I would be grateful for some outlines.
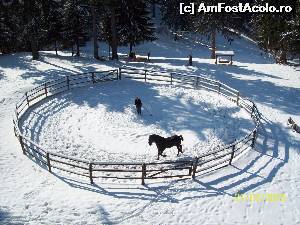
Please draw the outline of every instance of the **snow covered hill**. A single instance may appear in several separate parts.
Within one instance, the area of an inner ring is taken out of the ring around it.
[[[91,58],[91,44],[85,48],[85,54],[79,58],[71,57],[69,53],[61,52],[59,58],[52,52],[41,52],[41,60],[33,62],[29,53],[0,56],[0,184],[0,224],[149,224],[300,224],[299,180],[300,176],[300,135],[291,131],[286,124],[289,115],[300,124],[300,72],[289,66],[277,65],[257,48],[256,44],[244,39],[237,39],[230,45],[218,36],[218,49],[235,50],[234,66],[215,65],[213,60],[209,59],[210,52],[206,46],[195,42],[200,40],[192,39],[175,41],[163,34],[159,40],[136,47],[137,52],[151,52],[151,62],[130,62],[121,57],[119,62],[106,61],[99,62]],[[242,95],[250,98],[256,102],[263,116],[263,126],[259,133],[258,142],[254,149],[250,151],[231,166],[194,180],[187,179],[148,183],[144,186],[133,184],[117,184],[112,182],[98,183],[92,186],[87,180],[77,180],[67,179],[59,175],[51,174],[23,155],[20,147],[13,133],[12,124],[14,105],[24,92],[43,82],[62,76],[101,69],[117,68],[124,65],[159,70],[175,71],[186,74],[198,74],[219,80],[241,91]],[[249,195],[254,194],[285,194],[285,201],[269,202],[271,201],[251,202],[250,200],[238,201],[234,196],[238,193]],[[193,54],[193,67],[186,67],[188,54]],[[120,54],[127,54],[127,48],[120,48]],[[107,47],[101,44],[103,55]]]

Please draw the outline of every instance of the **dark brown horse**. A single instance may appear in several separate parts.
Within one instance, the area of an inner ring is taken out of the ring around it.
[[[149,140],[148,141],[149,145],[152,145],[153,141],[156,145],[158,150],[158,161],[160,155],[164,157],[167,156],[162,154],[163,152],[166,148],[170,148],[174,146],[176,146],[178,150],[178,152],[177,156],[180,154],[178,153],[183,153],[182,148],[181,141],[183,141],[183,139],[182,135],[176,135],[166,138],[162,137],[158,135],[153,134],[149,136]]]

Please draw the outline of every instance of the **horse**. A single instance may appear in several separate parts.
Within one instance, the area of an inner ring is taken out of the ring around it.
[[[149,136],[148,144],[149,143],[150,147],[154,141],[155,145],[156,144],[158,151],[158,155],[157,160],[159,160],[159,158],[160,154],[161,156],[165,157],[167,156],[162,154],[163,152],[166,148],[170,148],[174,146],[176,146],[178,150],[178,152],[177,156],[179,156],[179,153],[183,153],[182,148],[181,141],[183,141],[183,139],[182,135],[174,135],[170,137],[166,138],[160,136],[155,134],[153,134]]]

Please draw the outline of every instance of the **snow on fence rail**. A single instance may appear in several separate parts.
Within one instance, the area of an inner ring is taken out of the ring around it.
[[[233,159],[250,147],[254,147],[261,116],[254,102],[241,96],[238,90],[236,90],[227,85],[216,80],[209,79],[201,76],[189,75],[160,71],[144,70],[135,68],[123,67],[115,70],[97,71],[67,76],[42,84],[25,93],[17,103],[15,108],[14,129],[15,134],[19,141],[23,154],[32,157],[39,164],[45,168],[50,172],[54,169],[89,178],[91,184],[94,183],[94,179],[99,178],[136,179],[141,179],[143,185],[146,179],[151,179],[181,177],[190,177],[195,178],[196,174],[205,174],[232,164]],[[135,79],[143,79],[145,82],[153,80],[166,83],[186,86],[187,85],[197,88],[203,88],[220,94],[234,102],[239,106],[245,109],[251,116],[256,126],[251,132],[241,139],[221,148],[217,148],[210,152],[196,157],[191,160],[185,160],[158,162],[138,163],[127,162],[114,163],[89,161],[51,152],[38,145],[22,134],[19,128],[20,119],[28,109],[42,100],[54,95],[77,88],[106,81],[120,80],[124,78]]]

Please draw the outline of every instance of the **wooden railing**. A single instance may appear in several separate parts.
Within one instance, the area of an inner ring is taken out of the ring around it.
[[[67,76],[42,84],[27,92],[25,94],[16,105],[14,124],[14,132],[20,143],[23,153],[36,160],[36,162],[47,168],[49,172],[53,172],[53,169],[89,178],[90,182],[93,183],[94,179],[101,178],[132,179],[140,179],[144,185],[146,179],[151,179],[181,177],[190,177],[194,178],[198,174],[204,174],[232,164],[233,159],[249,148],[254,147],[261,116],[254,102],[246,98],[242,97],[238,91],[221,82],[200,76],[187,75],[162,71],[143,70],[134,68],[123,67],[115,70],[99,71]],[[114,163],[104,162],[89,161],[52,152],[47,150],[35,143],[29,138],[22,134],[19,127],[20,119],[28,109],[42,100],[54,95],[80,87],[107,81],[126,79],[141,79],[147,82],[152,80],[171,84],[189,86],[196,88],[203,88],[220,94],[234,102],[239,106],[245,109],[251,116],[255,124],[255,128],[251,132],[241,139],[221,148],[217,148],[209,152],[196,157],[190,160],[169,161],[159,162],[127,162]]]

